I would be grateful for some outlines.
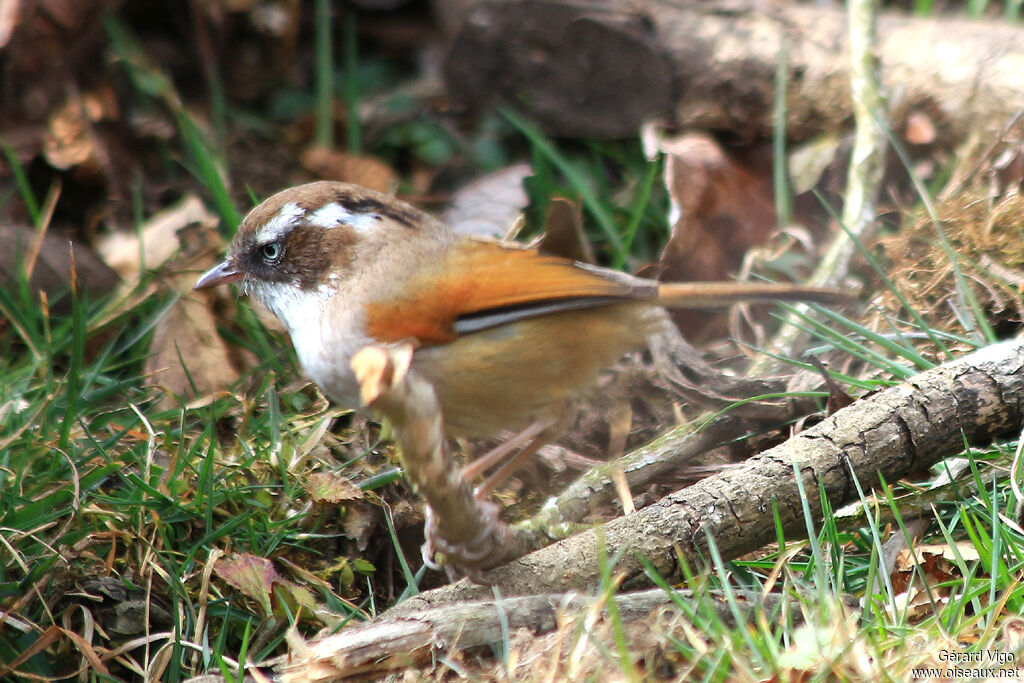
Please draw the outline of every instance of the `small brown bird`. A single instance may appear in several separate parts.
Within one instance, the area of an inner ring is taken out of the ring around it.
[[[478,474],[520,449],[483,487],[481,496],[563,428],[577,396],[594,382],[598,373],[666,322],[663,307],[718,307],[741,301],[844,301],[849,295],[839,290],[795,285],[715,282],[663,283],[540,253],[536,250],[457,234],[434,218],[399,200],[351,184],[316,182],[280,191],[252,210],[239,227],[225,260],[198,278],[195,290],[240,280],[242,288],[265,304],[287,328],[303,369],[331,399],[346,407],[359,406],[359,389],[349,361],[362,347],[410,342],[415,346],[411,368],[434,385],[449,435],[490,436],[509,428],[520,433],[465,469],[468,476]]]

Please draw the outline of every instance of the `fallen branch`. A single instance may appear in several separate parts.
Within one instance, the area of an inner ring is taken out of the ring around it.
[[[706,413],[613,463],[594,467],[549,501],[531,519],[516,526],[523,530],[522,546],[535,549],[575,532],[577,523],[593,509],[613,499],[615,492],[610,472],[623,471],[631,488],[640,488],[729,441],[754,431],[759,420],[780,424],[808,413],[812,408],[808,400],[793,392],[787,398],[742,405],[725,416]],[[883,123],[885,112],[876,59],[871,47],[875,44],[875,4],[867,1],[850,4],[850,63],[856,131],[843,214],[844,230],[837,232],[808,283],[839,286],[847,277],[857,241],[864,241],[874,226],[876,196],[880,187],[887,139]],[[652,339],[651,349],[662,372],[685,397],[713,411],[745,397],[786,392],[785,378],[766,376],[781,371],[779,357],[793,356],[806,335],[797,321],[811,312],[806,304],[797,304],[767,346],[773,353],[761,355],[743,378],[729,378],[713,371],[684,339],[666,336]]]
[[[737,466],[670,495],[640,511],[548,546],[488,573],[487,578],[506,596],[583,589],[598,582],[599,552],[623,555],[616,570],[626,574],[626,586],[645,582],[641,556],[669,581],[680,578],[677,552],[688,562],[698,562],[705,552],[709,535],[726,561],[752,551],[775,539],[774,504],[787,538],[806,535],[795,468],[799,470],[805,491],[816,492],[820,485],[834,509],[858,500],[854,478],[867,490],[882,478],[892,482],[962,451],[965,438],[972,446],[1019,435],[1024,420],[1024,341],[1016,340],[995,344],[918,375],[898,385],[857,402],[789,440]],[[440,603],[485,598],[490,589],[463,581],[415,596],[391,611],[403,614]],[[820,517],[821,502],[812,492],[808,505]]]
[[[569,594],[544,594],[493,600],[482,600],[442,606],[405,614],[400,618],[387,617],[348,629],[315,642],[305,643],[294,631],[289,638],[289,656],[266,664],[279,671],[281,683],[320,683],[425,664],[439,654],[503,641],[503,634],[525,627],[536,634],[554,630],[558,613],[578,613],[589,609],[598,598]],[[613,596],[620,617],[626,622],[647,617],[654,609],[671,607],[674,598],[659,588]],[[747,622],[755,610],[761,610],[773,619],[781,599],[779,594],[760,595],[734,589],[732,593]],[[715,604],[718,618],[728,625],[734,624],[732,605],[724,598]],[[688,591],[679,591],[676,599],[688,599]]]
[[[436,549],[442,553],[448,566],[470,576],[476,576],[478,570],[496,566],[528,551],[509,527],[499,519],[497,505],[477,499],[461,472],[461,468],[446,448],[440,405],[432,385],[410,369],[413,347],[402,345],[394,348],[366,347],[352,358],[352,368],[359,380],[362,403],[387,416],[392,424],[400,450],[406,476],[427,502],[426,544],[423,558],[429,565]]]
[[[727,132],[760,139],[769,137],[772,125],[776,64],[784,48],[788,54],[785,132],[792,139],[805,139],[847,124],[852,107],[847,15],[840,8],[788,3],[769,6],[714,0],[700,3],[663,0],[484,0],[471,6],[450,50],[444,69],[449,93],[466,106],[486,107],[499,100],[520,106],[550,132],[581,137],[633,137],[643,122],[665,115],[682,127]],[[908,112],[922,111],[935,121],[939,142],[953,146],[968,134],[986,127],[998,129],[1024,105],[1024,91],[1019,86],[1019,74],[1024,72],[1024,31],[1018,26],[1002,22],[944,17],[916,17],[887,13],[878,20],[878,42],[872,46],[880,61],[883,87],[897,94],[887,117],[898,125]]]

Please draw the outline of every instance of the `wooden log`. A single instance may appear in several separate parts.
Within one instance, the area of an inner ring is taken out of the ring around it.
[[[789,138],[799,140],[845,125],[851,113],[846,20],[843,10],[794,4],[770,5],[722,0],[687,2],[676,0],[483,0],[470,8],[452,44],[443,70],[454,101],[470,109],[506,102],[523,109],[552,134],[605,137],[633,136],[643,121],[665,116],[681,126],[728,132],[747,140],[765,137],[771,130],[776,67],[781,57],[788,61],[786,124]],[[941,17],[924,18],[887,14],[880,17],[878,54],[890,103],[890,123],[896,129],[907,112],[924,112],[935,122],[940,142],[953,144],[978,127],[1001,128],[1011,116],[1024,108],[1024,89],[1019,87],[1019,75],[1024,72],[1024,29],[1003,23]]]

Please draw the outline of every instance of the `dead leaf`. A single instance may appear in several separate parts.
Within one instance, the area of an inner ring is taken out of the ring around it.
[[[304,168],[324,179],[351,183],[384,193],[393,193],[398,183],[397,173],[388,165],[374,157],[353,155],[341,151],[320,147],[311,147],[302,156],[301,162]]]
[[[190,226],[197,226],[201,229],[213,231],[219,222],[217,216],[209,211],[196,195],[187,194],[177,203],[154,215],[144,223],[138,232],[124,230],[108,234],[99,240],[97,250],[106,263],[126,280],[133,281],[144,271],[156,269],[165,264],[180,248],[179,232]]]
[[[913,110],[907,115],[904,137],[907,142],[913,144],[918,145],[931,144],[937,139],[937,133],[935,123],[929,115],[923,111],[919,110]]]
[[[1008,144],[993,160],[991,165],[1001,188],[1020,187],[1024,174],[1024,145],[1019,140],[1014,144]]]
[[[14,30],[18,23],[21,0],[0,0],[0,49],[7,45]]]
[[[109,294],[119,283],[118,275],[112,270],[91,250],[85,245],[48,232],[42,239],[29,283],[33,291],[40,290],[45,291],[52,302],[59,294],[69,292],[71,280],[71,252],[74,251],[74,261],[78,287],[93,297]],[[16,280],[18,263],[26,264],[29,258],[29,252],[37,241],[38,233],[31,227],[14,224],[0,224],[0,286],[9,287]]]
[[[730,158],[711,136],[700,134],[688,134],[665,142],[666,164],[666,184],[671,200],[672,235],[662,258],[662,267],[670,273],[680,273],[688,279],[713,280],[723,279],[738,268],[748,247],[760,243],[775,230],[775,219],[769,174],[764,173],[763,164],[746,163]]]
[[[189,399],[209,395],[231,387],[240,377],[228,348],[216,329],[216,320],[209,302],[217,294],[207,292],[182,297],[161,319],[155,327],[144,369],[147,384],[162,387],[172,394]],[[172,405],[175,399],[167,397],[167,405]]]
[[[1024,643],[1024,618],[1009,616],[1003,620],[1002,626],[1004,647],[1002,651],[1011,652],[1018,652]]]
[[[965,562],[974,562],[980,559],[978,552],[970,542],[957,542],[955,550],[947,544],[922,544],[902,550],[895,558],[891,579],[894,590],[900,593],[913,592],[912,584],[923,578],[934,591],[938,591],[938,595],[946,595],[949,590],[934,588],[959,577],[960,572],[957,566],[957,552]]]
[[[51,112],[43,142],[43,151],[47,160],[53,167],[63,170],[75,169],[88,176],[99,175],[107,158],[107,152],[100,147],[100,142],[93,132],[93,124],[116,116],[117,100],[108,93],[106,97],[97,92],[80,96],[70,95],[63,105]]]
[[[264,614],[268,616],[280,611],[273,608],[272,598],[282,599],[288,602],[289,614],[296,614],[296,607],[302,607],[308,616],[314,614],[316,609],[316,600],[308,590],[282,577],[268,559],[245,553],[235,553],[218,562],[214,571],[219,577],[259,604]]]
[[[274,584],[284,581],[269,560],[249,554],[235,553],[217,563],[215,571],[220,578],[236,588],[259,604],[264,614],[269,616],[272,612],[270,599]]]
[[[306,491],[312,501],[316,503],[324,502],[333,503],[362,499],[364,495],[362,490],[350,480],[332,472],[314,472],[307,478]]]
[[[593,251],[583,229],[582,208],[579,203],[564,198],[556,197],[551,200],[545,220],[543,236],[538,247],[542,252],[587,263],[595,263]]]
[[[345,536],[355,541],[360,552],[364,552],[367,548],[375,530],[379,527],[380,519],[379,508],[366,502],[356,502],[346,506],[344,518],[342,522],[342,531]]]
[[[207,396],[229,389],[239,378],[246,359],[245,354],[228,346],[217,331],[217,323],[225,317],[216,312],[231,292],[225,288],[194,292],[192,288],[198,274],[216,263],[215,246],[221,241],[213,230],[193,224],[178,231],[175,240],[181,244],[177,260],[165,266],[167,273],[162,282],[180,297],[156,324],[144,368],[147,384],[163,387],[170,394],[163,399],[164,408],[176,405],[176,396],[190,399]]]
[[[901,619],[905,619],[910,623],[917,623],[931,615],[933,611],[933,600],[941,605],[948,601],[948,595],[931,594],[914,586],[906,586],[907,590],[897,593],[894,597],[893,606],[887,605],[887,610],[892,611],[894,617],[898,614]]]
[[[966,562],[980,561],[980,555],[976,547],[970,541],[960,541],[955,544],[955,549],[947,544],[920,544],[916,546],[917,552],[942,558],[950,562],[957,562],[957,555]],[[897,559],[897,569],[901,562],[906,562],[909,568],[910,550],[905,550]]]
[[[829,396],[826,405],[826,415],[831,415],[837,411],[852,404],[856,400],[848,393],[832,378],[824,364],[815,356],[811,355],[808,360],[819,372],[829,392]]]
[[[690,133],[662,141],[662,149],[666,155],[665,181],[670,196],[672,231],[660,259],[660,278],[667,281],[725,280],[741,269],[747,249],[766,241],[775,231],[776,225],[769,154],[766,149],[752,149],[743,158],[729,154],[707,134]],[[672,317],[689,338],[703,338],[725,330],[724,322],[708,327],[715,315],[700,311],[676,311]]]
[[[452,196],[449,206],[442,216],[442,220],[458,233],[500,239],[506,237],[529,202],[522,182],[533,173],[528,164],[517,164],[486,175],[459,189]]]
[[[816,137],[793,148],[788,154],[787,167],[792,190],[795,195],[799,195],[809,191],[817,185],[827,170],[834,165],[842,148],[842,141],[836,133],[830,132]]]

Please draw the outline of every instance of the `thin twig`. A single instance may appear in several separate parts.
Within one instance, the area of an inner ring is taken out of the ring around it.
[[[888,139],[884,127],[886,109],[879,73],[879,62],[874,50],[877,43],[876,30],[877,0],[850,0],[848,7],[851,90],[855,129],[842,216],[843,230],[838,231],[815,271],[808,280],[808,284],[839,287],[847,276],[856,250],[856,241],[866,241],[875,225],[876,202],[882,180]],[[777,371],[780,362],[772,356],[788,356],[799,345],[804,333],[795,322],[811,313],[807,304],[797,304],[785,318],[779,331],[765,347],[772,353],[762,355],[750,368],[751,374],[766,374]]]

